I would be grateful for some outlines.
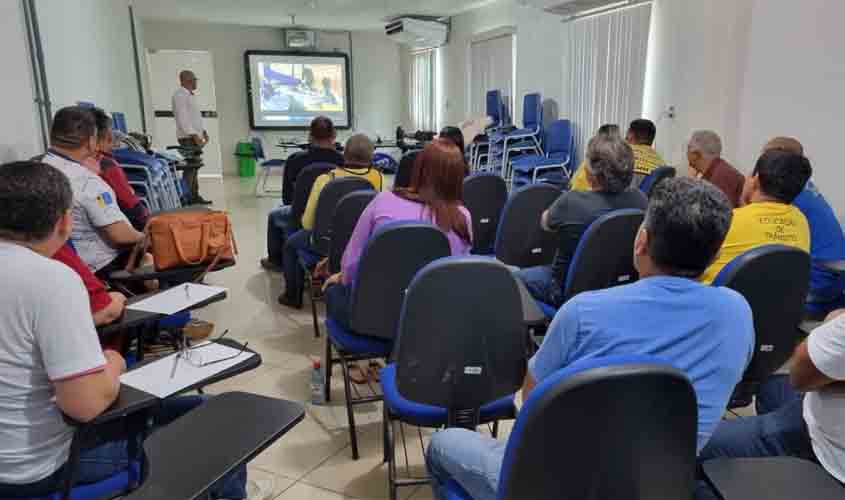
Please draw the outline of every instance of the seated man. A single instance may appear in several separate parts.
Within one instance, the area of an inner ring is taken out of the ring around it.
[[[133,245],[144,239],[143,233],[134,229],[117,204],[115,192],[94,172],[82,165],[97,155],[97,136],[94,116],[89,109],[74,106],[60,109],[54,117],[50,135],[51,147],[44,157],[43,162],[56,168],[67,176],[73,189],[73,232],[71,236],[80,258],[102,279],[106,279],[111,272],[125,268]],[[152,263],[152,255],[145,255],[143,264]]]
[[[734,208],[739,206],[743,188],[744,178],[742,174],[727,162],[721,158],[722,144],[720,137],[714,131],[704,130],[694,132],[688,144],[687,155],[690,176],[706,180],[716,186],[725,193]]]
[[[714,258],[729,227],[731,215],[729,203],[723,194],[707,183],[687,178],[677,178],[661,183],[652,196],[645,220],[634,245],[634,261],[641,278],[633,284],[580,294],[567,302],[557,314],[540,349],[529,362],[522,393],[525,400],[535,386],[556,371],[577,361],[603,356],[644,354],[658,356],[684,372],[692,382],[698,398],[698,432],[697,449],[701,450],[718,424],[734,389],[752,356],[754,332],[751,309],[744,298],[732,290],[702,285],[695,280]],[[427,465],[433,477],[432,484],[436,498],[445,499],[444,486],[450,478],[455,480],[476,500],[495,500],[505,445],[495,439],[464,429],[449,429],[435,434],[427,451]]]
[[[845,310],[840,310],[830,314],[826,322],[814,330],[795,350],[790,362],[790,377],[775,375],[764,383],[756,396],[757,416],[725,420],[720,423],[709,442],[699,455],[699,462],[722,457],[752,457],[791,456],[817,462],[839,482],[845,482],[845,422],[842,417],[845,410],[845,393],[841,388],[845,378]]]
[[[348,139],[344,154],[345,166],[337,168],[326,174],[320,175],[315,181],[309,196],[302,218],[302,229],[291,236],[285,244],[283,264],[285,281],[285,291],[277,298],[280,304],[295,308],[301,308],[304,283],[304,273],[298,262],[297,251],[311,249],[310,238],[313,227],[317,205],[321,191],[330,181],[338,177],[353,176],[363,177],[371,183],[376,190],[381,191],[383,186],[383,175],[371,165],[375,147],[368,137],[363,134],[356,134]]]
[[[100,176],[115,192],[118,206],[131,223],[133,227],[139,231],[143,231],[150,216],[150,211],[136,194],[123,169],[112,155],[113,139],[113,121],[101,108],[94,108],[92,111],[94,115],[97,129],[97,160],[99,158]]]
[[[0,490],[0,498],[41,497],[58,491],[62,483],[74,430],[65,422],[64,415],[80,422],[89,422],[106,410],[117,398],[125,362],[118,352],[101,349],[82,281],[71,269],[48,258],[64,245],[71,232],[73,192],[68,179],[57,169],[39,162],[18,162],[0,166],[0,258],[11,265],[0,266],[0,281],[6,289],[15,292],[0,294],[0,380]],[[127,441],[111,441],[81,450],[75,475],[78,484],[102,481],[128,466]],[[165,425],[202,403],[202,396],[167,399],[153,420],[155,425]],[[241,468],[212,487],[213,498],[245,499],[246,469]]]
[[[121,292],[108,292],[106,285],[93,274],[88,266],[81,260],[72,245],[69,241],[59,249],[51,258],[63,263],[73,270],[80,277],[88,292],[89,302],[95,325],[99,326],[111,323],[122,316],[126,303],[126,298]]]
[[[845,260],[845,235],[834,211],[811,179],[792,203],[806,216],[810,231],[810,252],[812,261],[810,289],[814,297],[825,304],[841,299],[845,286],[842,276],[826,270],[819,265],[820,261]],[[764,148],[764,152],[774,150],[804,155],[803,145],[795,139],[787,137],[776,137],[769,141]]]
[[[344,157],[335,149],[336,133],[332,120],[325,117],[318,117],[311,121],[309,139],[311,146],[308,150],[295,153],[286,159],[283,176],[282,204],[268,214],[267,231],[267,245],[268,257],[261,259],[261,266],[269,271],[281,272],[283,263],[283,248],[288,234],[293,231],[300,225],[300,221],[293,221],[291,215],[291,206],[293,202],[296,179],[300,172],[306,167],[315,163],[328,163],[340,166],[344,164]]]
[[[712,283],[720,271],[733,259],[743,253],[756,247],[767,244],[784,244],[810,252],[810,234],[807,220],[798,208],[792,205],[793,200],[799,195],[811,176],[812,170],[808,160],[800,155],[778,151],[770,151],[763,154],[757,162],[751,176],[744,183],[744,192],[741,198],[749,200],[748,205],[735,209],[730,229],[717,258],[701,277],[701,281],[706,284]]]
[[[558,233],[559,245],[552,265],[537,266],[519,271],[516,275],[525,282],[526,286],[533,297],[556,308],[562,304],[564,286],[571,261],[581,237],[593,221],[610,211],[629,208],[644,209],[648,203],[645,197],[639,190],[629,188],[633,174],[633,153],[630,147],[619,138],[597,135],[588,144],[586,174],[592,190],[580,192],[566,191],[542,214],[541,225],[547,231]]]
[[[638,189],[643,179],[656,168],[667,164],[653,147],[656,134],[656,126],[652,121],[645,119],[636,119],[630,123],[626,138],[634,153],[634,174],[631,184],[631,188]],[[572,179],[570,189],[576,191],[582,191],[591,190],[586,178],[586,173],[583,162]],[[614,125],[605,125],[599,129],[599,134],[606,133],[602,130],[612,126],[618,135],[618,127]]]

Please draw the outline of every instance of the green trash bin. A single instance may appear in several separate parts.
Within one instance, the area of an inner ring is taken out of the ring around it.
[[[242,141],[237,143],[235,155],[238,159],[239,171],[239,177],[255,177],[256,161],[254,147],[251,142]]]

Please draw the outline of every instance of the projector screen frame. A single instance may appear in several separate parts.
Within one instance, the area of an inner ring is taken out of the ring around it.
[[[341,52],[328,52],[293,50],[247,50],[244,54],[244,62],[246,78],[248,112],[251,130],[269,130],[284,131],[307,130],[311,127],[304,125],[276,126],[262,125],[256,125],[254,113],[252,75],[250,64],[250,56],[290,56],[323,57],[343,59],[344,65],[346,96],[346,106],[347,125],[341,126],[335,124],[335,129],[344,130],[352,129],[353,111],[353,97],[352,93],[350,61],[349,53]]]

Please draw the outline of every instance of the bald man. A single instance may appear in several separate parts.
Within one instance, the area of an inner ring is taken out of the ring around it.
[[[176,124],[177,134],[180,146],[191,151],[186,155],[187,167],[182,174],[189,191],[189,204],[207,204],[211,203],[200,196],[197,175],[198,170],[201,165],[202,148],[207,144],[209,137],[203,125],[201,110],[193,95],[197,88],[197,79],[194,73],[188,70],[184,70],[179,73],[180,86],[175,92],[172,98],[172,110]]]

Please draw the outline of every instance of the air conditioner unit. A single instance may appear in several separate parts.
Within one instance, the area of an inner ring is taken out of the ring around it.
[[[316,49],[316,40],[317,36],[316,31],[300,29],[285,29],[284,32],[285,44],[288,49]]]
[[[440,47],[446,44],[448,40],[449,30],[449,25],[444,22],[432,20],[423,20],[410,17],[400,17],[386,25],[385,30],[386,35],[397,42],[413,49],[424,49]]]

